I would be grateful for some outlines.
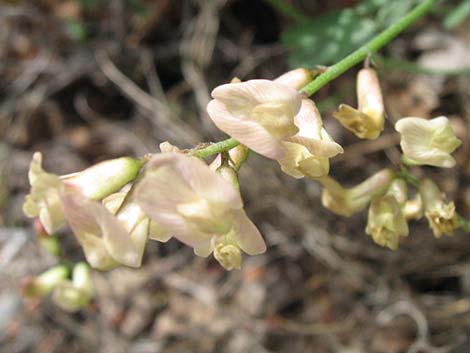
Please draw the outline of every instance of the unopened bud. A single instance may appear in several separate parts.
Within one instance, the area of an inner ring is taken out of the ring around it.
[[[372,139],[376,139],[380,134],[384,127],[384,107],[382,95],[376,71],[371,68],[364,68],[358,72],[357,83],[358,109],[353,108],[345,104],[341,104],[338,111],[332,115],[347,129],[355,134],[358,138]]]
[[[63,182],[79,187],[82,193],[86,196],[96,200],[100,200],[109,195],[119,190],[125,185],[136,178],[144,161],[128,157],[104,161],[84,170],[80,172],[67,175],[60,177]]]
[[[297,69],[291,70],[275,79],[274,81],[288,86],[299,90],[313,80],[315,76],[315,72],[311,70],[304,68],[299,68]]]
[[[423,203],[425,217],[426,217],[435,237],[439,238],[443,235],[447,235],[449,236],[453,234],[453,230],[458,227],[458,220],[457,215],[455,212],[455,206],[453,202],[445,203],[442,193],[434,182],[429,179],[425,179],[421,181],[419,190]]]
[[[24,296],[31,298],[40,298],[44,297],[50,293],[58,284],[66,280],[69,274],[69,270],[66,266],[60,265],[54,267],[31,279],[29,279],[23,283],[22,290]]]

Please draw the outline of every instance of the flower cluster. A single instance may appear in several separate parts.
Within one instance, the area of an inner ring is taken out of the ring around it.
[[[348,217],[369,207],[366,231],[378,245],[397,250],[401,238],[409,235],[408,221],[426,216],[435,236],[450,235],[458,225],[454,203],[447,203],[436,185],[430,180],[416,181],[405,166],[428,165],[448,168],[455,165],[455,160],[450,154],[462,143],[455,136],[447,118],[441,117],[430,120],[418,118],[403,118],[394,126],[401,136],[404,164],[401,171],[383,169],[354,187],[346,188],[330,176],[330,159],[343,152],[343,148],[327,133],[316,104],[298,91],[313,78],[313,71],[297,69],[272,80],[259,79],[242,82],[237,79],[215,88],[207,108],[208,115],[217,127],[242,144],[219,152],[210,165],[198,157],[199,148],[183,151],[167,142],[160,144],[161,152],[149,155],[142,159],[120,158],[103,162],[80,172],[63,176],[54,175],[43,170],[41,153],[34,154],[29,173],[31,192],[26,198],[23,209],[27,216],[38,218],[48,234],[52,234],[65,223],[69,225],[83,249],[87,261],[95,269],[108,270],[120,265],[140,267],[148,239],[164,242],[174,238],[191,247],[196,255],[206,257],[211,254],[227,270],[241,268],[242,254],[254,255],[265,252],[266,245],[258,229],[246,215],[239,187],[238,172],[251,150],[276,161],[283,172],[295,178],[307,178],[315,180],[323,186],[322,205],[334,213]],[[360,138],[376,139],[384,128],[384,105],[377,74],[371,67],[359,71],[357,82],[358,109],[342,104],[333,115],[346,128]],[[77,310],[92,297],[90,287],[83,284],[83,266],[77,266],[70,281],[65,270],[58,269],[36,280],[29,291],[43,295],[53,291],[53,297],[64,309]],[[411,180],[417,193],[410,199],[407,185]]]

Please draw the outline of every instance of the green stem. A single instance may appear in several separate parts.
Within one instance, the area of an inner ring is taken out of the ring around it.
[[[425,0],[401,19],[367,43],[334,65],[330,67],[323,73],[301,89],[300,91],[310,96],[331,81],[352,67],[366,58],[370,54],[374,53],[387,44],[404,30],[427,12],[435,2],[437,0]],[[202,158],[227,151],[239,145],[239,142],[232,138],[218,142],[206,147],[193,149],[189,154]],[[271,0],[270,3],[279,5],[282,1]]]
[[[301,89],[301,92],[305,93],[310,96],[331,81],[352,67],[365,59],[368,55],[376,52],[391,41],[403,31],[427,12],[437,0],[424,0],[410,12],[405,16],[392,25],[361,47],[334,65],[330,67],[321,75]]]
[[[240,143],[233,138],[230,138],[225,140],[215,143],[209,145],[209,146],[201,148],[195,148],[188,153],[191,155],[201,158],[207,157],[216,154],[226,152],[239,145]]]

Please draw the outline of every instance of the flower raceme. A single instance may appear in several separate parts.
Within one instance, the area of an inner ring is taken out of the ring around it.
[[[358,109],[353,108],[345,104],[341,104],[338,111],[332,114],[344,127],[352,132],[359,138],[372,139],[376,139],[380,134],[384,127],[384,107],[382,95],[376,71],[370,68],[364,68],[358,72],[357,83]]]
[[[401,137],[400,145],[403,151],[406,163],[413,165],[427,165],[448,168],[455,166],[455,159],[450,155],[454,150],[460,146],[461,142],[455,135],[451,127],[448,118],[441,116],[430,120],[414,117],[408,117],[400,119],[395,125],[395,129],[400,133]]]
[[[297,90],[282,83],[261,79],[242,82],[234,82],[216,87],[211,94],[214,99],[210,101],[207,107],[207,112],[217,127],[254,151],[271,159],[278,159],[283,157],[285,150],[282,141],[298,133],[298,128],[293,121],[301,106],[301,95]]]
[[[169,233],[182,242],[194,248],[195,254],[206,257],[214,250],[216,259],[227,269],[238,268],[240,264],[241,258],[239,253],[240,249],[250,255],[263,253],[266,248],[263,238],[254,224],[248,219],[243,208],[243,203],[237,188],[217,173],[209,168],[202,160],[182,154],[170,153],[155,154],[147,163],[142,179],[137,185],[135,195],[136,201],[147,215]]]

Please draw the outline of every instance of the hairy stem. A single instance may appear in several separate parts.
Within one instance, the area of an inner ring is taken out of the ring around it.
[[[213,143],[206,147],[200,148],[195,148],[188,153],[191,155],[201,158],[207,157],[216,154],[222,153],[230,150],[240,144],[238,141],[233,138],[231,138],[215,143]]]

